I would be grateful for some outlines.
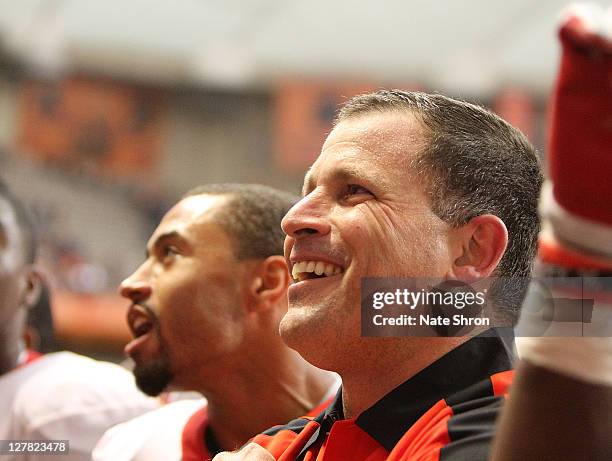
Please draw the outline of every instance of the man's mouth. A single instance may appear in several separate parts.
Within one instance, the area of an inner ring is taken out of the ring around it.
[[[134,338],[137,338],[143,336],[148,333],[153,329],[153,323],[145,318],[139,317],[134,320],[131,324],[131,328]]]
[[[312,279],[329,277],[340,274],[344,271],[341,267],[334,264],[322,261],[310,260],[306,261],[300,261],[293,264],[292,271],[292,277],[294,281],[299,282]]]
[[[132,334],[133,338],[124,348],[125,353],[130,356],[135,360],[142,356],[143,352],[147,350],[146,343],[152,348],[156,341],[151,342],[152,336],[157,323],[157,317],[151,308],[142,304],[132,304],[128,310],[127,321],[129,327]]]

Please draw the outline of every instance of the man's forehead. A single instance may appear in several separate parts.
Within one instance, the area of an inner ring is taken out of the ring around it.
[[[155,243],[160,236],[186,236],[189,232],[195,228],[200,228],[207,224],[216,224],[215,218],[227,203],[229,197],[225,195],[206,195],[202,194],[187,197],[181,200],[167,212],[151,237],[149,243],[151,245]]]
[[[0,196],[0,250],[10,249],[11,250],[19,248],[19,252],[25,251],[23,237],[20,225],[18,222],[14,207],[4,198]]]
[[[0,197],[0,219],[3,222],[9,221],[12,222],[16,221],[16,216],[15,209],[7,199],[1,196]]]
[[[374,163],[381,168],[387,168],[395,170],[399,167],[404,167],[421,152],[426,144],[425,129],[422,124],[410,112],[397,112],[371,113],[357,116],[342,121],[334,128],[325,141],[320,155],[306,173],[304,181],[305,188],[324,170],[329,166],[327,160],[333,158],[334,168],[340,170],[338,174],[358,175],[363,168],[368,168],[367,163]]]
[[[0,197],[0,232],[5,240],[8,232],[19,233],[19,225],[17,221],[17,217],[14,209],[8,201],[2,197]]]
[[[216,195],[200,194],[187,197],[181,200],[168,212],[166,216],[174,218],[175,217],[182,219],[195,221],[205,219],[210,219],[226,204],[229,199],[228,195]]]
[[[322,148],[322,152],[337,143],[348,142],[356,142],[367,145],[404,146],[408,143],[423,142],[425,131],[423,124],[409,111],[370,112],[345,119],[336,125],[327,138]]]

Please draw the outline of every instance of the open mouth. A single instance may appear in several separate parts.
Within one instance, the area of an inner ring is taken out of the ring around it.
[[[309,261],[300,261],[293,264],[292,271],[292,278],[297,282],[301,282],[301,281],[328,277],[340,274],[344,271],[340,266],[322,261],[316,261],[313,260]]]
[[[134,338],[138,338],[145,335],[151,331],[154,327],[154,323],[147,314],[141,309],[147,309],[139,305],[132,305],[128,312],[128,324]]]
[[[148,333],[153,329],[153,323],[143,318],[136,318],[131,325],[131,327],[134,338],[137,338],[143,336]]]
[[[155,315],[148,306],[139,304],[132,304],[129,309],[127,318],[127,322],[131,331],[133,338],[124,348],[124,352],[138,363],[152,348],[156,348],[155,336],[154,331],[156,327],[157,319]]]

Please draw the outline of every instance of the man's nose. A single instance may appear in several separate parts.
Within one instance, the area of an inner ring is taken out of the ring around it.
[[[142,302],[150,297],[152,290],[150,283],[145,280],[141,277],[141,271],[140,269],[121,282],[119,289],[119,294],[124,297],[129,299],[133,302]]]
[[[291,208],[282,220],[281,225],[284,232],[289,236],[294,238],[314,234],[319,234],[324,235],[330,232],[331,227],[329,221],[330,206],[322,196],[314,192],[304,197]]]

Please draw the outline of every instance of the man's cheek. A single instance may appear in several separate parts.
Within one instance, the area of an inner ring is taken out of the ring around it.
[[[397,254],[398,249],[404,248],[410,243],[406,235],[413,231],[410,224],[398,219],[398,214],[388,205],[373,200],[362,203],[359,209],[361,226],[364,234],[359,236],[365,241],[373,241],[378,242],[377,251],[383,251],[385,257]],[[356,222],[352,225],[358,227],[360,223]]]

